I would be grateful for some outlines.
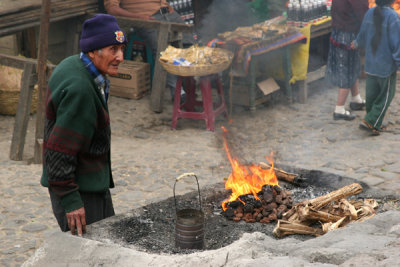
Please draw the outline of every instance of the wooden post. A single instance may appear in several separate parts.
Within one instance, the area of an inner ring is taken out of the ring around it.
[[[290,46],[285,46],[283,50],[283,65],[285,85],[286,90],[286,94],[289,103],[292,103],[293,99],[292,98],[292,90],[289,80],[290,82],[290,80],[292,76],[291,66],[290,51]]]
[[[42,0],[41,19],[39,38],[39,43],[38,64],[37,68],[38,78],[38,102],[37,106],[36,129],[35,137],[34,158],[34,163],[38,164],[42,163],[42,145],[44,133],[44,120],[45,100],[45,96],[47,84],[46,73],[47,66],[46,61],[47,61],[48,39],[49,24],[50,14],[50,0]]]
[[[21,87],[15,121],[10,151],[10,159],[19,161],[23,159],[23,153],[30,111],[32,102],[32,98],[34,87],[34,71],[35,65],[27,61],[24,65],[24,70],[21,79]]]
[[[256,102],[256,92],[257,86],[256,82],[258,65],[257,58],[255,57],[253,57],[250,63],[250,77],[249,96],[249,109],[252,113],[253,112],[256,110],[255,100]]]
[[[31,58],[37,58],[37,49],[36,42],[35,27],[34,29],[33,27],[26,30],[27,46],[27,56]]]
[[[70,56],[78,53],[79,52],[79,48],[78,43],[79,45],[80,29],[80,25],[78,25],[78,20],[75,18],[73,18],[68,20],[68,26],[66,30],[66,39],[67,37],[66,44],[65,57],[69,57]]]
[[[157,54],[155,59],[155,63],[154,74],[152,82],[151,101],[151,106],[154,112],[158,112],[159,113],[163,111],[163,106],[164,92],[166,88],[166,82],[167,72],[164,70],[159,62],[160,52],[165,50],[168,45],[169,31],[170,33],[171,25],[168,23],[160,23],[158,35],[158,41]]]
[[[299,93],[299,103],[304,104],[306,103],[308,96],[308,84],[307,80],[300,80],[302,81],[298,81]]]

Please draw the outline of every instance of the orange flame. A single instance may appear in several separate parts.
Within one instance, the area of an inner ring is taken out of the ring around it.
[[[392,5],[393,8],[398,14],[400,17],[400,0],[395,0]],[[369,4],[369,8],[375,7],[376,5],[375,0],[368,0]]]
[[[222,206],[223,210],[227,210],[227,203],[237,200],[239,196],[248,194],[252,194],[258,201],[259,199],[256,193],[259,193],[264,185],[278,185],[278,181],[276,175],[274,171],[274,166],[272,158],[273,154],[271,153],[270,157],[266,157],[266,160],[271,164],[271,168],[267,169],[264,169],[259,166],[254,164],[250,165],[244,165],[240,163],[237,159],[232,158],[228,146],[225,135],[223,135],[224,141],[224,147],[232,167],[232,171],[225,184],[225,189],[231,189],[232,193],[229,198],[222,202]],[[228,132],[226,128],[222,126],[222,128],[225,134]]]

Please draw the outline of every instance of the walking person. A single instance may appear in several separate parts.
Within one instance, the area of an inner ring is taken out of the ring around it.
[[[110,141],[111,135],[109,114],[107,104],[109,84],[105,74],[118,75],[118,65],[123,61],[123,54],[126,44],[126,37],[118,25],[114,16],[103,14],[98,14],[83,23],[80,45],[82,52],[64,59],[54,70],[50,79],[46,97],[46,111],[43,150],[43,172],[41,180],[41,184],[49,189],[53,212],[62,231],[70,231],[81,236],[86,230],[86,225],[114,215],[114,211],[109,188],[114,187],[111,170],[110,151]]]
[[[332,30],[330,38],[330,43],[326,71],[326,77],[332,84],[339,87],[336,105],[333,115],[333,120],[353,120],[356,116],[350,111],[344,108],[349,92],[351,92],[350,110],[362,110],[365,106],[365,100],[362,99],[359,93],[359,78],[361,71],[361,61],[359,51],[351,48],[351,43],[356,37],[361,25],[364,15],[368,9],[368,0],[334,0],[332,4],[331,14],[332,18]]]
[[[400,19],[398,15],[391,6],[395,0],[376,0],[376,7],[369,9],[365,16],[359,33],[356,40],[351,44],[355,48],[360,47],[365,49],[365,71],[367,75],[366,84],[366,114],[359,127],[369,132],[373,135],[378,135],[382,128],[382,123],[388,108],[395,94],[396,86],[396,76],[397,70],[400,65]]]

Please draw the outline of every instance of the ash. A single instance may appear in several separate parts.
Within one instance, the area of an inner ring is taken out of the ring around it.
[[[175,247],[175,234],[176,210],[180,210],[189,207],[194,209],[198,209],[198,192],[193,192],[177,197],[182,206],[175,209],[175,203],[173,197],[166,200],[148,205],[135,212],[133,216],[114,222],[109,229],[111,237],[117,240],[123,246],[129,247],[133,246],[137,249],[144,252],[175,254],[179,253],[186,254],[196,252],[196,250],[183,250]],[[214,250],[228,245],[239,239],[244,233],[261,232],[269,236],[274,237],[272,232],[275,227],[275,223],[247,223],[243,221],[237,222],[228,219],[222,215],[222,211],[221,202],[230,196],[230,192],[224,189],[224,184],[218,184],[211,188],[203,189],[201,193],[202,197],[202,209],[205,219],[204,223],[205,243],[205,250]],[[292,192],[295,203],[307,199],[327,193],[326,191],[316,187],[310,187],[297,189],[289,184],[281,184],[281,187]],[[297,235],[293,237],[304,241],[313,237]]]
[[[160,254],[190,254],[199,250],[182,250],[175,247],[175,235],[176,211],[184,209],[199,209],[198,191],[176,196],[178,205],[176,208],[174,197],[133,210],[129,213],[113,216],[88,226],[90,230],[85,234],[85,238],[101,241],[112,242],[128,248],[133,248],[139,251]],[[204,213],[204,250],[215,250],[226,246],[240,239],[244,233],[260,232],[270,237],[275,238],[272,233],[276,223],[247,223],[242,220],[237,222],[228,219],[222,215],[221,201],[226,200],[231,193],[224,188],[224,183],[217,183],[201,189],[202,212]],[[363,186],[363,192],[353,198],[375,198],[380,205],[378,212],[394,209],[398,210],[400,206],[399,195],[389,195],[384,191],[373,189],[366,184],[352,178],[316,170],[309,170],[288,166],[276,166],[288,172],[300,174],[302,183],[295,186],[281,181],[279,183],[281,189],[290,191],[292,195],[294,204],[321,196],[347,185],[357,182]],[[301,241],[312,239],[315,237],[300,235],[291,235],[291,238],[295,238]]]

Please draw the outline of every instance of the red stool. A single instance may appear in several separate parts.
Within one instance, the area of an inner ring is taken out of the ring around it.
[[[215,119],[219,114],[224,113],[225,117],[227,117],[227,113],[221,79],[217,73],[212,75],[204,76],[200,77],[200,84],[202,97],[202,101],[198,101],[195,94],[196,86],[195,81],[193,77],[187,77],[179,76],[177,80],[174,99],[174,104],[172,118],[172,128],[176,129],[177,122],[178,118],[205,119],[207,130],[214,131],[215,129]],[[215,77],[217,82],[217,91],[219,98],[219,100],[214,110],[214,104],[212,100],[212,91],[210,79]],[[182,85],[183,82],[185,82],[186,101],[180,105]],[[195,112],[195,106],[203,106],[203,112]],[[182,112],[182,108],[186,110]]]

